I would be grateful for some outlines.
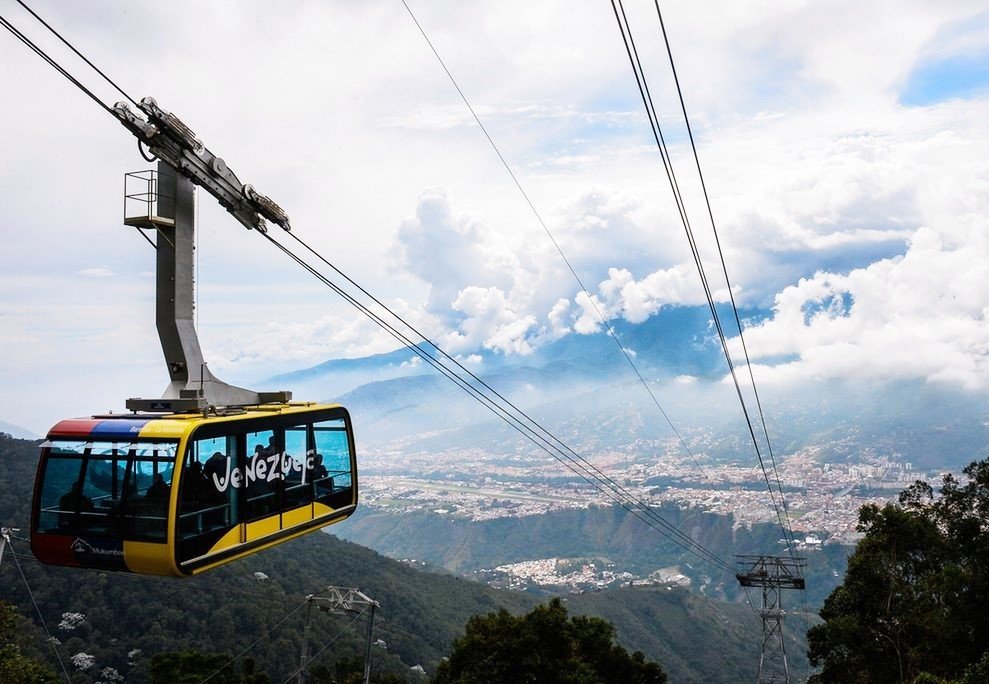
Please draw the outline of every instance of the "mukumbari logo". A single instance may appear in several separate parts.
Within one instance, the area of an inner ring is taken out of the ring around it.
[[[72,544],[70,548],[74,553],[78,553],[83,554],[92,553],[93,547],[84,540],[78,537]]]
[[[124,557],[123,549],[105,548],[94,546],[82,538],[77,538],[70,547],[73,553],[85,556],[120,557]]]

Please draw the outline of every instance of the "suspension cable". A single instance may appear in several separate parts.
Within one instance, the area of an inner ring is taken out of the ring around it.
[[[265,630],[265,632],[253,642],[204,679],[200,684],[204,684],[232,664],[260,642],[263,639],[268,636],[277,628],[306,605],[305,601],[293,609],[285,615],[271,627]]]
[[[788,526],[792,528],[768,429],[743,331],[743,325],[739,314],[719,237],[710,199],[686,108],[667,33],[658,0],[654,0],[655,6],[679,100],[699,179],[726,283],[739,336],[756,402],[767,447]]]
[[[282,684],[287,684],[294,678],[298,676],[300,672],[304,672],[308,666],[313,661],[335,642],[367,612],[368,608],[366,606],[359,612],[348,622],[328,641],[317,651],[287,677],[282,682]]]
[[[113,115],[112,109],[86,87],[55,60],[19,30],[4,17],[0,14],[0,24],[52,67],[89,97],[104,110]]]
[[[400,317],[397,313],[321,255],[293,232],[288,234],[312,254],[403,325],[446,360],[454,365],[482,388],[496,397],[499,401],[508,406],[528,424],[536,427],[539,433],[548,437],[551,442],[550,447],[558,451],[562,449],[567,458],[579,462],[578,467],[591,473],[594,478],[608,482],[611,487],[626,497],[634,500],[635,496],[605,474],[523,411],[516,405],[468,368],[457,359],[446,352],[422,332]],[[408,346],[409,339],[403,338],[402,342]]]
[[[14,558],[15,565],[26,589],[31,602],[37,614],[54,652],[67,684],[70,684],[71,679],[67,671],[58,648],[58,644],[48,628],[47,623],[36,600],[33,592],[19,561],[18,555],[13,547],[11,540],[7,538],[7,543],[10,547],[10,556]]]
[[[19,4],[52,33],[63,43],[67,46],[88,65],[107,81],[107,82],[127,99],[137,107],[140,105],[135,100],[78,50],[54,28],[50,25],[22,0],[16,0]]]
[[[603,314],[592,296],[522,185],[468,99],[413,12],[406,0],[401,0],[418,29],[482,132],[538,222],[560,256],[600,321],[616,344],[630,367],[671,429],[683,448],[706,479],[711,479],[684,440],[636,365],[627,349],[622,343],[613,327]]]
[[[730,372],[754,449],[767,486],[776,516],[792,556],[795,552],[793,534],[780,509],[762,454],[741,388],[727,342],[727,337],[723,328],[688,216],[658,119],[645,75],[625,12],[622,0],[612,0],[613,9],[647,115],[653,135],[660,152],[666,174],[677,204],[678,210],[702,284],[708,304]],[[734,309],[734,298],[731,303]],[[779,493],[783,497],[781,487]]]
[[[400,323],[417,334],[424,344],[436,349],[441,356],[458,367],[481,386],[476,386],[394,327],[282,244],[267,234],[263,234],[277,248],[385,330],[401,343],[537,446],[627,511],[700,559],[730,572],[734,572],[733,567],[701,544],[692,539],[623,487],[598,469],[511,402],[501,395],[399,316],[308,246],[307,248],[385,310]],[[294,232],[289,234],[304,245]]]

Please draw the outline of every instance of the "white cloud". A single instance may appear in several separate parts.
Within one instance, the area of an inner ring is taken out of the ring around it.
[[[151,94],[190,125],[240,176],[287,208],[297,233],[430,335],[456,344],[464,356],[482,348],[520,354],[567,334],[592,332],[600,326],[592,302],[607,316],[639,322],[665,305],[703,302],[687,244],[648,132],[608,4],[420,2],[414,9],[593,298],[578,288],[409,18],[392,3],[309,2],[288,13],[277,7],[184,1],[167,11],[153,5],[52,4],[46,17],[136,96]],[[750,349],[765,361],[775,354],[796,354],[800,360],[765,372],[911,374],[970,386],[985,386],[985,283],[989,205],[989,101],[985,96],[916,108],[899,105],[899,92],[917,65],[982,49],[987,24],[982,1],[869,3],[762,2],[744,4],[671,3],[663,8],[736,296],[742,304],[777,305],[775,319],[754,331]],[[10,106],[0,109],[0,125],[13,132],[0,163],[0,224],[18,233],[0,254],[5,382],[58,373],[57,381],[84,388],[102,374],[109,349],[53,371],[49,360],[73,358],[80,339],[113,339],[113,358],[155,359],[142,374],[101,388],[122,398],[165,382],[154,342],[148,244],[120,226],[121,173],[144,167],[127,132],[10,38],[0,42]],[[354,312],[339,306],[204,197],[199,202],[203,342],[213,364],[232,373],[382,351],[397,344]],[[648,4],[630,9],[697,238],[719,297],[726,297],[686,141],[661,47],[654,39],[655,16]],[[56,417],[27,417],[19,397],[0,402],[0,417],[36,427]],[[805,304],[843,292],[855,302],[845,317],[833,302],[805,321]],[[187,20],[134,42],[138,27],[159,24],[174,10]],[[54,40],[44,44],[76,69],[82,67]],[[111,102],[120,96],[99,82],[96,90]],[[138,338],[117,333],[138,328],[148,331]],[[88,412],[82,390],[74,412]],[[45,413],[43,396],[29,410]]]
[[[935,229],[925,228],[916,231],[905,257],[880,261],[845,275],[821,273],[783,290],[777,297],[773,319],[746,331],[749,347],[756,357],[796,354],[800,359],[773,369],[760,369],[769,379],[800,376],[819,378],[889,378],[920,377],[977,390],[989,389],[989,293],[984,285],[989,281],[989,259],[983,245],[946,246]]]
[[[275,359],[288,366],[285,370],[321,362],[331,358],[355,358],[394,350],[399,344],[384,331],[364,317],[342,318],[335,316],[325,316],[309,322],[299,323],[267,322],[248,335],[240,334],[219,340],[207,349],[213,369],[236,369],[242,372],[244,367],[263,367]]]
[[[528,354],[533,350],[526,339],[527,332],[536,324],[535,316],[522,315],[511,309],[504,293],[496,288],[481,288],[472,286],[462,289],[452,306],[454,310],[462,312],[466,318],[458,325],[458,330],[447,336],[447,345],[454,353],[483,347],[504,353]]]
[[[113,271],[106,267],[101,266],[99,267],[94,267],[82,269],[76,272],[80,275],[89,278],[106,278],[113,277],[114,275]]]

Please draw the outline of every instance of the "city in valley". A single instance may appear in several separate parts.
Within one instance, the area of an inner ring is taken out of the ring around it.
[[[856,528],[859,507],[867,503],[885,504],[918,479],[935,482],[939,474],[914,471],[912,464],[893,455],[861,454],[853,464],[844,460],[828,461],[820,448],[808,447],[778,460],[778,479],[771,469],[766,475],[759,467],[711,463],[699,464],[691,458],[666,457],[649,463],[626,453],[598,453],[587,460],[637,499],[650,504],[669,504],[732,516],[735,528],[777,521],[767,490],[767,475],[775,490],[781,485],[798,547],[805,553],[829,544],[853,544],[859,537]],[[393,451],[368,454],[362,481],[362,505],[372,510],[397,512],[420,511],[472,521],[540,515],[551,511],[613,505],[609,496],[573,474],[558,462],[526,454],[504,457],[473,449],[428,454],[428,474],[413,473],[412,463],[418,461],[417,472],[424,472],[423,462]],[[605,559],[536,558],[477,571],[478,578],[495,585],[516,588],[594,589],[628,582],[688,586],[690,582],[677,567],[662,568],[648,576],[637,577],[614,567]]]

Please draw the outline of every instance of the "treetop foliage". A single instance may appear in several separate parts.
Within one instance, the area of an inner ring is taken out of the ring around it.
[[[615,642],[615,630],[611,624],[601,618],[580,616],[568,618],[567,609],[559,598],[554,598],[548,604],[538,606],[529,613],[515,617],[503,609],[495,613],[474,616],[467,622],[465,635],[455,641],[452,653],[438,668],[433,684],[490,684],[516,682],[538,682],[542,684],[603,684],[613,682],[627,684],[664,684],[668,678],[657,663],[647,662],[641,652],[630,654]]]
[[[22,621],[13,606],[0,600],[0,682],[7,684],[56,684],[59,680],[53,671],[43,664],[22,653],[20,647],[14,640],[19,630],[23,628]]]
[[[919,481],[900,494],[898,504],[866,505],[860,511],[858,529],[865,534],[850,558],[844,582],[828,597],[820,614],[825,621],[808,632],[810,662],[823,670],[810,681],[822,684],[832,682],[986,682],[989,671],[989,459],[972,463],[964,469],[964,482],[950,474],[944,476],[938,495],[928,483]]]

